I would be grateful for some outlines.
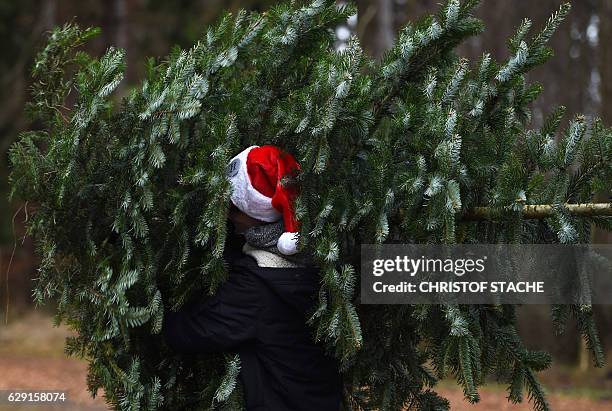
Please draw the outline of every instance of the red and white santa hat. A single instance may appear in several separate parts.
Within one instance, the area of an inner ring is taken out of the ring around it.
[[[282,254],[289,255],[297,253],[297,241],[298,223],[294,216],[293,203],[298,193],[295,185],[282,186],[281,180],[286,176],[295,176],[300,166],[292,155],[273,145],[265,145],[263,146],[250,146],[232,159],[227,166],[227,176],[232,185],[231,200],[236,207],[253,218],[267,222],[275,222],[283,219],[285,231],[278,240],[277,247]]]

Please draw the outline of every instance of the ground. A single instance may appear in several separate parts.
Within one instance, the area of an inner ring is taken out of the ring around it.
[[[81,411],[101,411],[107,409],[100,393],[98,398],[92,399],[85,385],[87,366],[85,362],[74,358],[66,358],[62,350],[63,339],[70,333],[64,328],[54,328],[48,316],[36,314],[29,314],[17,321],[0,325],[0,389],[59,390],[66,392],[70,404],[54,408],[45,406],[44,410]],[[552,388],[548,398],[553,410],[562,411],[612,411],[612,390],[604,389],[579,389],[572,381],[578,377],[566,378],[565,388],[557,382],[565,378],[554,378],[556,387]],[[467,411],[526,411],[532,409],[528,403],[518,405],[508,404],[503,386],[490,385],[480,390],[482,400],[477,404],[473,405],[466,402],[460,389],[456,387],[452,381],[443,381],[436,391],[450,400],[452,410]],[[3,404],[0,399],[0,411],[43,411],[41,407],[20,407]],[[549,382],[554,379],[548,376]]]

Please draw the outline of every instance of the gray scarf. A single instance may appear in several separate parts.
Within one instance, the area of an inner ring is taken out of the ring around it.
[[[243,233],[247,244],[255,248],[267,251],[277,255],[293,263],[304,266],[308,266],[313,265],[313,261],[309,256],[302,252],[292,255],[286,255],[281,253],[277,247],[277,242],[280,236],[285,232],[282,220],[279,222],[252,226]]]

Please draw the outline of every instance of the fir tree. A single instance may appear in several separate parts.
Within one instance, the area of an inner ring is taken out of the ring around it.
[[[611,217],[571,214],[566,204],[589,202],[595,193],[612,189],[612,132],[598,120],[577,116],[563,129],[564,108],[554,109],[542,129],[532,127],[529,106],[541,92],[541,85],[528,83],[525,75],[553,55],[546,43],[570,9],[563,4],[540,31],[529,37],[531,23],[526,19],[509,42],[510,58],[499,63],[486,53],[477,63],[456,56],[455,47],[484,28],[472,14],[478,0],[449,0],[439,12],[403,29],[396,44],[379,63],[365,57],[356,38],[341,52],[334,51],[334,28],[355,11],[349,7],[336,7],[334,0],[316,0],[310,4],[277,6],[265,13],[229,13],[189,50],[176,49],[162,61],[148,60],[146,79],[117,105],[112,93],[124,77],[124,52],[112,47],[99,59],[79,51],[79,47],[98,32],[70,24],[54,30],[33,67],[34,83],[29,111],[44,127],[24,133],[10,151],[12,195],[36,205],[28,224],[42,258],[35,293],[36,301],[58,300],[57,322],[64,322],[79,332],[65,344],[68,353],[89,359],[88,385],[92,393],[103,387],[109,405],[124,410],[241,408],[236,379],[241,362],[234,356],[203,355],[188,359],[171,354],[160,336],[164,310],[178,310],[188,299],[214,292],[227,274],[222,260],[230,189],[224,170],[229,158],[250,144],[276,144],[295,154],[302,166],[296,216],[302,222],[300,246],[313,254],[322,268],[319,303],[310,320],[315,338],[326,343],[343,364],[347,403],[351,409],[447,409],[449,404],[432,390],[439,377],[454,376],[470,402],[479,400],[477,388],[491,374],[508,385],[508,400],[518,403],[526,394],[537,411],[549,409],[535,373],[549,366],[549,354],[525,349],[515,329],[516,307],[507,305],[447,305],[359,306],[359,245],[367,243],[587,243],[592,223],[610,229]],[[560,331],[572,315],[591,349],[595,365],[602,365],[603,356],[589,306],[557,306],[551,311]],[[551,215],[543,220],[524,219],[523,210],[534,203],[551,205]],[[476,207],[487,207],[489,219],[477,221],[467,218]]]

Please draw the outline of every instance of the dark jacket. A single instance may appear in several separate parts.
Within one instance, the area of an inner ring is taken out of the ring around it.
[[[213,296],[191,304],[176,313],[167,312],[163,328],[166,340],[170,347],[179,352],[192,354],[202,352],[237,352],[241,360],[241,373],[247,409],[251,411],[338,411],[341,403],[341,380],[336,361],[325,355],[323,347],[313,343],[311,330],[306,324],[307,315],[314,306],[316,294],[319,288],[319,274],[316,268],[269,268],[259,267],[253,258],[242,253],[239,243],[226,248],[225,258],[229,265],[229,276]]]

